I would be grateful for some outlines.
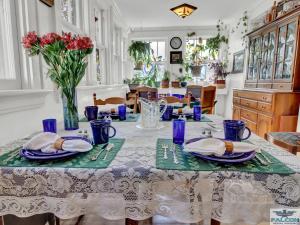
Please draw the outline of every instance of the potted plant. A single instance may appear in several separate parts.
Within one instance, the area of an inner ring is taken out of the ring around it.
[[[76,88],[85,74],[85,71],[88,65],[87,56],[92,53],[93,47],[93,43],[89,37],[82,37],[78,35],[73,35],[70,33],[63,33],[62,36],[56,33],[49,33],[41,37],[36,34],[36,32],[30,32],[24,36],[22,40],[23,46],[26,49],[30,56],[41,54],[49,67],[48,74],[50,78],[56,85],[60,89],[62,97],[64,117],[64,122],[65,130],[74,130],[79,128],[79,123],[77,104]]]
[[[209,64],[209,66],[210,69],[213,69],[214,73],[214,82],[219,89],[225,88],[226,84],[226,77],[229,73],[225,71],[226,65],[223,63],[219,61],[216,61]]]
[[[170,73],[167,69],[164,73],[163,78],[162,76],[161,87],[164,88],[169,88],[170,77]]]
[[[192,78],[188,73],[183,76],[176,78],[179,80],[180,84],[181,87],[184,88],[187,86],[187,81],[192,80]]]
[[[179,80],[175,80],[171,82],[171,87],[176,88],[180,88],[180,81]]]
[[[151,50],[150,43],[141,41],[132,41],[132,42],[128,49],[128,52],[130,56],[133,60],[135,64],[135,70],[142,70],[143,65],[146,63],[148,64],[150,61]]]
[[[192,45],[187,45],[187,52],[186,59],[184,63],[185,70],[187,71],[190,69],[193,76],[195,77],[199,77],[201,73],[202,67],[202,65],[206,58],[203,55],[204,50],[205,52],[205,46],[201,44],[197,44],[196,46]]]
[[[132,91],[136,90],[136,89],[139,85],[143,83],[143,79],[140,73],[136,73],[132,79],[126,79],[124,80],[124,84],[128,84],[130,91]]]

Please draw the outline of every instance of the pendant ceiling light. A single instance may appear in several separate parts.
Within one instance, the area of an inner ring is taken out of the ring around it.
[[[182,18],[184,18],[192,14],[195,9],[196,11],[197,7],[184,3],[185,4],[180,5],[170,9],[172,11],[177,15]]]

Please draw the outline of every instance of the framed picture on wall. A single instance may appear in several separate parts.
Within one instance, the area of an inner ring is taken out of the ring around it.
[[[244,70],[244,66],[245,50],[242,50],[233,54],[233,61],[232,72],[230,73],[242,73]]]
[[[170,64],[181,64],[182,62],[182,51],[171,51],[170,54]]]
[[[39,0],[48,6],[51,7],[54,5],[54,0]]]

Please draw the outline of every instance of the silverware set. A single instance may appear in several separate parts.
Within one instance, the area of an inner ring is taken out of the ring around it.
[[[94,155],[89,159],[92,161],[96,161],[102,153],[106,151],[106,153],[103,159],[101,160],[106,160],[109,152],[114,148],[114,144],[109,143],[109,144],[104,145],[98,153]]]
[[[161,148],[163,149],[164,153],[164,159],[168,159],[167,151],[169,148],[170,153],[171,151],[173,156],[173,161],[175,164],[179,164],[178,157],[177,159],[176,152],[176,146],[177,145],[173,144],[170,146],[166,144],[162,144]]]

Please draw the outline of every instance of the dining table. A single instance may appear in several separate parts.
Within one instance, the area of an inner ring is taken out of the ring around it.
[[[31,164],[24,159],[19,159],[18,163],[0,163],[0,216],[10,214],[23,217],[44,213],[52,213],[60,219],[69,219],[82,215],[91,216],[93,223],[88,224],[97,224],[98,218],[103,218],[107,220],[121,220],[127,218],[134,220],[144,220],[157,215],[169,217],[181,223],[195,223],[203,220],[205,224],[210,224],[211,219],[225,223],[236,223],[257,224],[264,221],[269,221],[270,208],[300,208],[300,160],[294,155],[279,148],[254,134],[247,140],[283,164],[287,170],[272,170],[272,165],[260,165],[258,160],[251,167],[244,171],[243,166],[233,167],[226,165],[219,166],[207,163],[210,167],[193,170],[189,170],[184,167],[175,167],[170,160],[170,169],[158,166],[158,160],[159,140],[172,140],[172,122],[162,122],[160,129],[141,129],[137,128],[138,121],[125,122],[113,121],[112,126],[116,128],[117,133],[113,140],[122,140],[119,150],[106,167],[100,168],[99,165],[90,163],[84,154],[73,164],[69,163],[67,159],[57,165],[53,163]],[[212,131],[213,136],[223,136],[222,123],[224,118],[216,115],[206,115],[213,122],[187,122],[185,140],[200,137],[203,130],[208,129]],[[28,133],[28,137],[21,139],[0,147],[0,156],[19,157],[15,154],[32,135]],[[87,130],[91,138],[92,136],[89,122],[80,122],[80,129]],[[62,136],[75,135],[79,131],[67,131],[60,129],[57,133]],[[257,171],[255,165],[262,168],[262,171]]]

